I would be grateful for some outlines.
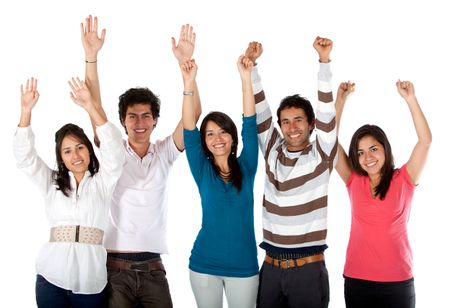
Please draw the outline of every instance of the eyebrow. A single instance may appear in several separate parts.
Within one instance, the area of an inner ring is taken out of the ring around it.
[[[72,147],[64,147],[66,148],[62,148],[62,150],[72,149],[70,148]],[[80,145],[85,145],[83,143],[79,143],[74,146],[76,147]]]
[[[129,112],[128,111],[127,115],[137,115],[135,116],[140,115],[152,115],[152,113],[150,112],[145,112],[138,114],[139,113]]]
[[[378,146],[377,145],[373,145],[369,147],[369,150],[374,148]],[[364,151],[364,150],[359,148],[357,151],[359,152],[360,151]]]
[[[293,118],[294,120],[297,119],[304,119],[304,117],[302,116],[297,116]],[[281,121],[289,120],[289,118],[282,118]]]

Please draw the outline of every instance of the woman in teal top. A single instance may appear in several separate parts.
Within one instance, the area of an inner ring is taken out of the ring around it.
[[[243,147],[241,155],[237,157],[238,136],[236,126],[226,114],[219,112],[211,112],[204,118],[199,131],[196,127],[196,109],[194,101],[196,95],[195,80],[197,69],[194,59],[181,65],[184,83],[183,114],[184,138],[187,157],[191,171],[200,192],[203,217],[202,225],[193,247],[189,263],[191,284],[198,307],[222,307],[224,289],[229,307],[255,307],[258,284],[258,270],[257,249],[254,231],[253,210],[253,189],[258,157],[258,146],[254,98],[251,81],[251,71],[254,63],[242,55],[238,61],[238,68],[241,76],[243,96],[243,124],[242,133]]]

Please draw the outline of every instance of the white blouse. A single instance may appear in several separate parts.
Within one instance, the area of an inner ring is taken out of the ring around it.
[[[105,230],[109,217],[109,207],[111,196],[117,181],[121,174],[125,155],[120,131],[111,122],[98,127],[96,131],[101,143],[100,150],[100,169],[93,177],[87,170],[77,189],[74,175],[70,172],[71,196],[67,197],[56,187],[52,177],[52,171],[37,154],[34,145],[34,135],[30,126],[23,128],[18,128],[14,137],[14,152],[17,162],[18,168],[25,172],[38,187],[45,199],[46,213],[50,227],[65,225],[77,225]],[[96,245],[73,242],[47,242],[41,249],[36,261],[36,271],[52,284],[75,293],[84,294],[93,294],[101,292],[107,284],[106,259],[106,251],[102,245]]]

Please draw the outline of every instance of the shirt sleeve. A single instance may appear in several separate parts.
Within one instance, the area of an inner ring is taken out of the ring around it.
[[[39,189],[44,196],[46,195],[52,185],[52,171],[37,154],[34,143],[35,137],[30,126],[27,127],[18,127],[14,136],[13,143],[13,147],[14,155],[16,159],[17,167],[29,177],[34,184],[36,184]]]
[[[107,184],[108,190],[111,192],[122,172],[123,165],[125,160],[125,149],[120,130],[116,126],[109,122],[108,122],[96,128],[97,135],[100,141],[100,151],[102,159],[101,159],[99,172],[102,177],[103,182]]]
[[[252,70],[252,86],[255,100],[256,108],[256,117],[258,136],[259,146],[264,156],[265,156],[266,152],[270,150],[271,145],[273,145],[277,139],[281,137],[274,125],[272,115],[269,104],[265,96],[260,76],[256,65]]]
[[[243,149],[239,158],[240,161],[253,176],[257,172],[258,159],[258,138],[256,122],[256,114],[248,117],[243,117],[242,136],[243,145]]]
[[[333,97],[331,80],[332,76],[329,63],[320,63],[320,67],[318,75],[318,97],[316,117],[316,139],[322,155],[326,160],[330,161],[334,166],[337,161],[335,159],[337,152],[337,140],[336,123],[335,118],[336,114],[335,103]]]
[[[185,145],[186,155],[191,172],[197,185],[200,186],[200,182],[203,169],[205,164],[209,163],[206,156],[203,151],[201,144],[201,136],[197,127],[193,130],[188,130],[184,129],[184,139]]]

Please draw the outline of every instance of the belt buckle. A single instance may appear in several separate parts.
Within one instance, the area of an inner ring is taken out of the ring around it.
[[[290,264],[289,259],[281,259],[280,262],[281,268],[289,269],[290,268]],[[286,264],[286,267],[283,267],[283,262],[287,263]]]
[[[131,264],[130,265],[130,269],[131,271],[140,272],[148,272],[149,270],[149,266],[147,262],[136,262]]]

